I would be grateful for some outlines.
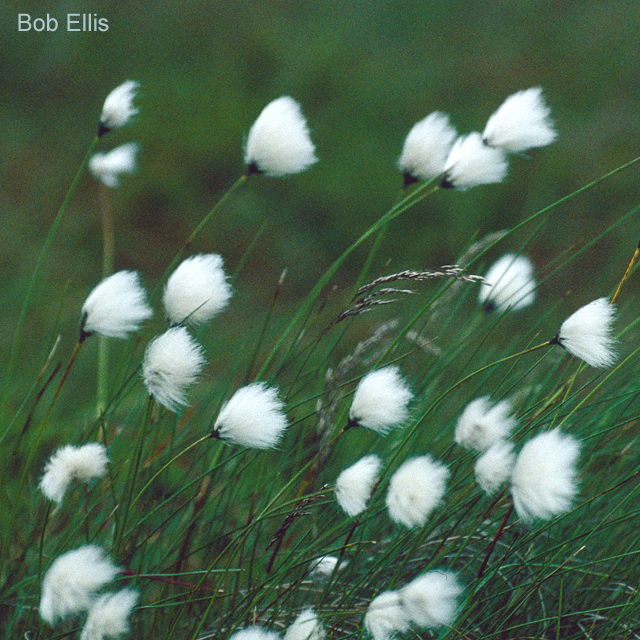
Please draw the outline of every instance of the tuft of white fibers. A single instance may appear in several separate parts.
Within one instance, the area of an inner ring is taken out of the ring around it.
[[[454,573],[442,571],[431,571],[417,577],[406,585],[400,591],[400,596],[405,611],[410,621],[421,628],[436,628],[444,625],[451,626],[455,620],[457,607],[457,600],[463,589]]]
[[[283,96],[269,103],[260,114],[250,129],[245,145],[245,162],[248,166],[249,173],[261,173],[271,177],[279,177],[302,172],[317,161],[314,144],[311,140],[308,126],[299,104],[290,96]]]
[[[556,132],[550,116],[550,110],[544,100],[541,87],[536,87],[518,92],[508,97],[496,111],[490,116],[483,133],[483,141],[493,147],[499,147],[508,152],[517,153],[532,148],[545,146],[553,142],[556,138]]]
[[[564,321],[552,342],[565,348],[568,352],[594,367],[603,368],[610,366],[615,362],[616,356],[614,349],[616,340],[611,336],[612,326],[616,313],[616,307],[609,302],[607,298],[599,298],[580,308]]]
[[[66,553],[56,559],[45,575],[42,584],[42,592],[39,612],[42,619],[52,626],[57,619],[89,609],[93,602],[95,593],[114,578],[119,573],[119,569],[104,554],[103,550],[97,546],[87,545]]]
[[[493,404],[488,395],[471,401],[465,408],[457,423],[455,431],[455,442],[466,448],[482,452],[486,450],[497,442],[507,438],[517,421],[511,414],[511,404],[507,399]]]
[[[68,445],[57,450],[51,457],[45,466],[44,474],[40,482],[39,487],[47,498],[58,503],[62,502],[63,497],[69,485],[74,478],[86,483],[95,478],[105,476],[108,460],[105,446],[99,443],[90,443],[79,447]]]
[[[474,467],[475,478],[476,482],[484,492],[490,495],[495,493],[509,478],[512,472],[515,462],[515,457],[512,443],[505,441],[499,441],[494,444],[483,453],[477,460]]]
[[[369,373],[362,378],[357,386],[350,409],[348,427],[361,426],[372,430],[382,435],[386,435],[392,428],[400,426],[408,417],[408,405],[413,395],[396,366],[389,366]]]
[[[536,519],[548,520],[570,510],[573,501],[578,492],[576,463],[580,453],[581,443],[571,436],[564,434],[557,429],[533,436],[522,448],[516,459],[511,478],[511,493],[517,514],[524,522],[530,522]]]
[[[399,591],[387,591],[381,593],[371,601],[367,609],[364,619],[364,623],[365,627],[374,640],[390,640],[396,637],[398,633],[403,633],[409,630],[410,626],[410,621],[401,600]]]
[[[82,306],[81,337],[84,338],[95,333],[108,337],[124,339],[132,332],[137,331],[142,323],[153,315],[153,311],[146,301],[146,294],[140,282],[138,273],[133,271],[119,271],[101,281],[91,292]]]
[[[438,176],[443,172],[448,155],[457,136],[457,132],[450,123],[448,115],[441,112],[436,111],[414,125],[405,139],[401,155],[398,160],[398,167],[405,177],[405,185],[418,180],[428,181]]]
[[[364,457],[340,473],[335,483],[334,491],[339,505],[347,515],[353,517],[363,512],[371,495],[372,490],[378,478],[382,461],[377,455],[373,454]]]
[[[440,503],[446,491],[446,483],[450,472],[444,464],[434,460],[431,456],[426,455],[409,459],[400,466],[391,478],[386,499],[389,515],[392,520],[409,528],[424,525],[429,515]]]
[[[310,575],[312,579],[321,582],[330,577],[333,573],[338,563],[338,557],[327,555],[312,561],[309,566]],[[343,566],[347,563],[344,563],[340,566]]]
[[[181,406],[187,405],[187,389],[200,375],[205,363],[205,356],[202,348],[191,336],[185,327],[172,327],[149,343],[145,352],[142,368],[143,379],[150,395],[154,397],[156,401],[171,411],[176,411]]]
[[[487,311],[494,311],[503,312],[508,309],[515,311],[525,308],[534,302],[536,286],[533,265],[527,257],[507,253],[495,262],[484,277],[486,284],[482,282],[479,297],[479,301]]]
[[[112,129],[118,128],[127,124],[132,117],[138,113],[138,109],[133,106],[133,101],[139,86],[138,81],[127,80],[109,93],[104,102],[100,120],[99,137]]]
[[[125,589],[118,592],[105,594],[99,597],[91,607],[81,635],[79,640],[102,640],[108,637],[117,637],[129,631],[128,618],[139,597],[139,592],[129,589]]]
[[[260,381],[241,387],[234,394],[222,407],[214,426],[213,436],[232,443],[250,448],[267,449],[275,447],[279,442],[287,425],[287,419],[284,410],[284,403],[279,399],[277,390]]]
[[[195,325],[201,325],[208,322],[226,307],[232,294],[232,290],[223,268],[223,258],[217,254],[199,254],[186,259],[180,264],[168,279],[164,292],[163,301],[167,317],[170,324],[176,324],[187,323]]]
[[[444,168],[444,177],[441,184],[442,188],[452,188],[463,190],[485,184],[499,183],[506,177],[508,168],[506,153],[501,149],[489,147],[483,143],[481,135],[477,132],[473,132],[467,135],[459,137],[455,142],[447,158]]]
[[[326,633],[324,628],[318,617],[312,608],[305,608],[292,624],[288,628],[284,636],[284,640],[324,640]]]
[[[279,640],[280,636],[277,632],[268,631],[261,627],[257,626],[251,626],[234,633],[229,640]]]
[[[136,168],[136,158],[139,148],[136,143],[128,143],[115,148],[109,152],[105,153],[97,153],[89,160],[89,169],[93,176],[106,186],[112,188],[117,188],[120,184],[120,175],[126,173],[133,173]]]

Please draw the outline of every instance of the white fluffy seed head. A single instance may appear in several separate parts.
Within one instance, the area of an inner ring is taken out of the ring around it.
[[[441,502],[446,490],[446,483],[450,472],[444,464],[434,460],[431,456],[427,455],[409,459],[401,465],[391,478],[386,499],[389,515],[392,520],[409,528],[424,525],[431,513]]]
[[[457,600],[463,590],[454,573],[441,571],[431,571],[416,578],[400,590],[401,600],[406,613],[411,622],[420,627],[433,629],[444,625],[451,626],[455,620],[457,607]]]
[[[223,405],[214,426],[213,435],[219,438],[241,446],[263,449],[274,448],[279,442],[287,425],[287,419],[284,410],[284,403],[279,399],[277,390],[260,381],[243,387],[237,390],[227,403]]]
[[[417,180],[428,181],[438,176],[443,172],[448,155],[457,136],[456,131],[450,123],[448,115],[436,111],[414,125],[405,139],[401,155],[398,161],[398,167],[405,177],[405,184]]]
[[[390,430],[401,425],[409,417],[408,405],[413,395],[400,373],[398,367],[388,366],[365,375],[360,381],[356,389],[349,412],[350,426],[358,425],[372,430],[382,435],[386,435]]]
[[[326,633],[324,628],[318,617],[312,608],[305,608],[292,624],[288,628],[284,636],[284,640],[324,640]]]
[[[407,632],[410,627],[410,621],[406,611],[402,604],[399,591],[387,591],[381,593],[371,601],[367,609],[364,619],[364,623],[365,627],[374,640],[391,640],[399,634]]]
[[[505,484],[511,475],[515,462],[515,455],[513,451],[513,446],[510,442],[504,441],[499,441],[494,444],[483,453],[477,460],[474,467],[475,480],[482,490],[489,495],[493,494]]]
[[[284,96],[269,103],[263,110],[250,129],[245,145],[245,162],[249,168],[249,173],[262,173],[271,177],[278,177],[302,172],[317,161],[315,154],[315,148],[311,140],[309,130],[299,104],[292,97]]]
[[[373,454],[362,458],[357,462],[340,473],[336,481],[334,489],[338,504],[347,515],[353,517],[364,511],[380,472],[381,462],[379,457]]]
[[[612,365],[616,358],[615,349],[616,341],[611,335],[613,321],[615,320],[616,308],[605,297],[595,300],[579,309],[563,322],[554,340],[573,355],[581,359],[591,366],[600,368],[604,368]]]
[[[150,395],[154,397],[156,401],[171,411],[177,411],[180,406],[187,405],[187,389],[197,380],[205,364],[205,356],[202,348],[190,335],[185,327],[172,327],[152,341],[147,347],[143,361],[142,371],[144,381]]]
[[[556,138],[556,132],[550,116],[550,110],[544,100],[540,86],[515,93],[507,98],[488,120],[482,136],[485,143],[493,147],[499,147],[508,152],[517,153],[532,148],[545,146],[553,142]]]
[[[124,339],[132,332],[137,331],[142,323],[153,315],[153,311],[146,301],[146,294],[140,282],[138,273],[133,271],[119,271],[101,281],[91,292],[82,307],[81,334],[82,338],[95,333],[108,337]]]
[[[506,177],[508,166],[505,152],[501,149],[489,147],[483,143],[481,135],[477,132],[473,132],[467,135],[459,137],[455,142],[447,158],[444,168],[444,177],[442,183],[442,188],[454,188],[460,190],[465,190],[479,185],[499,183]]]
[[[579,456],[581,445],[576,439],[569,435],[563,434],[558,428],[535,436],[524,445],[517,457],[511,478],[511,493],[517,514],[524,522],[530,522],[536,519],[548,520],[555,516],[568,512],[578,491],[576,463]]]
[[[338,557],[327,555],[312,561],[309,566],[310,577],[318,582],[322,582],[329,578],[333,573],[338,563]],[[341,568],[347,564],[343,562],[340,568]]]
[[[138,113],[138,109],[133,106],[133,101],[139,86],[138,81],[127,80],[109,93],[104,102],[100,120],[100,126],[99,136],[112,129],[121,127],[128,123],[131,118]]]
[[[232,635],[229,640],[279,640],[280,636],[275,632],[268,631],[258,626],[251,626],[253,627],[248,627],[237,632]]]
[[[505,400],[496,403],[492,403],[489,396],[483,396],[472,401],[465,408],[457,423],[455,434],[455,441],[463,447],[479,451],[484,451],[500,440],[507,438],[516,423],[516,419],[511,415],[511,406],[509,401]]]
[[[186,323],[196,325],[201,325],[208,322],[226,307],[232,294],[232,290],[223,268],[223,259],[217,254],[199,254],[191,257],[183,261],[176,269],[168,279],[164,292],[163,301],[167,317],[170,324],[179,324]]]
[[[42,593],[39,612],[42,619],[52,626],[57,619],[89,609],[93,601],[95,593],[118,575],[119,570],[104,554],[100,547],[88,545],[66,553],[56,559],[45,575],[42,584]]]
[[[74,478],[86,483],[95,478],[104,476],[107,469],[108,458],[104,445],[97,443],[91,443],[78,447],[68,445],[57,450],[45,465],[44,474],[40,482],[39,486],[46,497],[60,504],[69,485]]]
[[[513,254],[506,254],[493,264],[484,278],[486,284],[482,283],[479,295],[479,301],[487,311],[494,311],[503,312],[508,309],[515,311],[525,308],[534,302],[536,286],[532,262],[526,256],[517,256]]]
[[[107,637],[114,638],[128,632],[129,628],[128,618],[139,597],[139,592],[129,589],[125,589],[118,592],[105,594],[99,597],[91,607],[81,635],[79,640],[102,640]]]
[[[89,160],[89,169],[93,176],[106,186],[112,188],[117,188],[120,184],[120,178],[121,174],[132,173],[136,170],[136,158],[139,148],[136,143],[128,143],[115,148],[109,152],[105,153],[97,153]]]

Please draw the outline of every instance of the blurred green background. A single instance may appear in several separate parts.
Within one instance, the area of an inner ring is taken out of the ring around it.
[[[116,268],[139,268],[149,286],[155,284],[188,233],[243,171],[242,141],[264,104],[285,93],[302,102],[321,161],[305,174],[283,179],[251,179],[195,244],[194,251],[218,251],[232,272],[258,233],[262,232],[236,284],[237,303],[227,329],[266,306],[283,268],[289,268],[282,303],[295,305],[336,256],[392,205],[402,181],[395,164],[410,126],[434,110],[446,111],[461,133],[482,129],[487,118],[511,92],[542,85],[558,128],[559,141],[524,158],[512,158],[507,182],[462,193],[440,192],[394,222],[372,273],[454,263],[472,237],[508,227],[588,182],[640,154],[640,4],[636,1],[497,0],[490,2],[410,0],[284,2],[280,0],[75,2],[4,2],[0,40],[2,79],[0,114],[0,212],[3,289],[0,342],[5,362],[25,288],[49,226],[92,139],[105,95],[127,78],[141,82],[138,120],[102,139],[100,151],[131,141],[140,142],[139,171],[111,194],[117,221]],[[101,239],[97,183],[86,174],[49,255],[23,339],[26,351],[41,344],[41,359],[58,313],[66,340],[75,341],[80,304],[100,278]],[[638,203],[638,168],[620,174],[560,208],[526,248],[541,274],[582,247]],[[613,289],[640,235],[640,220],[634,219],[612,232],[547,282],[540,293],[543,303],[576,292],[570,310]],[[69,33],[61,26],[55,33],[18,33],[17,14],[22,12],[61,19],[69,12],[87,12],[108,20],[109,32]],[[534,227],[513,236],[476,268],[481,271],[504,251],[519,249]],[[366,254],[365,247],[347,265],[336,285],[347,290]]]

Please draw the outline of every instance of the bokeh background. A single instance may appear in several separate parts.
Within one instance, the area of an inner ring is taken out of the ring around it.
[[[236,285],[238,303],[224,330],[232,332],[267,304],[282,270],[289,269],[280,302],[293,308],[336,256],[392,205],[402,181],[395,164],[410,126],[434,110],[446,111],[461,133],[479,129],[509,93],[542,85],[560,134],[552,146],[512,160],[507,182],[460,193],[442,191],[393,222],[373,270],[377,273],[454,263],[472,238],[505,228],[640,154],[640,4],[635,0],[503,0],[485,1],[386,0],[287,2],[280,0],[203,0],[3,2],[0,48],[2,74],[0,112],[0,264],[3,296],[0,330],[2,357],[5,361],[26,286],[50,224],[93,137],[104,96],[126,78],[140,81],[139,116],[134,123],[103,138],[100,151],[134,140],[140,143],[139,170],[110,195],[117,221],[116,269],[138,268],[152,287],[190,231],[243,171],[242,142],[256,116],[267,102],[285,93],[302,102],[321,161],[304,175],[283,179],[254,179],[237,194],[194,246],[194,251],[219,252],[233,271],[257,237]],[[86,174],[50,252],[23,338],[25,353],[41,344],[42,359],[52,332],[59,330],[70,344],[75,341],[79,306],[100,277],[101,239],[97,183]],[[532,227],[515,234],[486,258],[488,262],[528,241],[526,252],[543,275],[612,225],[639,202],[638,168],[622,173],[560,207],[531,240]],[[547,281],[539,293],[542,303],[574,295],[570,310],[613,289],[640,235],[640,220],[634,218],[609,233]],[[108,19],[109,32],[68,33],[62,26],[55,33],[18,33],[17,13],[63,18],[69,11]],[[366,247],[348,262],[335,285],[347,291],[365,255]],[[628,296],[638,288],[632,280]]]

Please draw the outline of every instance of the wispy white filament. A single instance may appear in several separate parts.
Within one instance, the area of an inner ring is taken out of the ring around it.
[[[142,323],[152,316],[153,312],[146,300],[146,294],[140,282],[137,272],[131,271],[120,271],[101,281],[91,292],[82,306],[82,312],[81,331],[84,336],[96,333],[108,337],[124,339],[132,332],[137,331]]]
[[[280,636],[275,632],[268,631],[258,626],[253,626],[241,630],[233,634],[230,638],[230,640],[279,640]]]
[[[489,147],[483,143],[481,135],[477,132],[473,132],[467,135],[459,137],[454,144],[447,158],[444,169],[445,176],[441,185],[445,188],[454,188],[462,190],[485,184],[499,183],[506,177],[508,166],[505,152],[501,149]]]
[[[223,259],[217,254],[201,254],[190,257],[181,263],[168,279],[164,292],[163,300],[167,318],[170,324],[177,324],[186,323],[196,325],[205,324],[226,307],[232,294],[232,291],[223,268]]]
[[[39,612],[43,620],[49,624],[53,624],[57,619],[89,609],[93,601],[95,593],[118,575],[119,570],[104,554],[100,547],[88,545],[66,553],[56,559],[45,575],[42,584],[42,592]]]
[[[413,395],[400,373],[398,367],[390,366],[372,372],[364,376],[360,381],[356,389],[349,412],[350,426],[358,425],[372,430],[385,436],[392,428],[400,426],[408,418],[408,404]]]
[[[362,458],[357,462],[340,473],[336,481],[334,491],[339,505],[346,514],[353,517],[364,511],[380,472],[381,462],[379,457],[373,454]]]
[[[115,638],[129,631],[128,618],[139,597],[139,592],[129,589],[125,589],[118,592],[105,594],[99,597],[91,607],[81,635],[79,640],[102,640],[106,638]]]
[[[127,80],[109,93],[104,102],[100,120],[101,125],[106,131],[124,126],[132,117],[138,113],[138,109],[133,106],[133,101],[139,86],[138,81]]]
[[[89,160],[89,169],[93,176],[100,181],[106,186],[112,188],[117,188],[120,184],[120,178],[121,174],[132,173],[136,170],[136,156],[138,152],[138,145],[135,143],[128,143],[115,148],[109,152],[105,153],[97,153]]]
[[[292,97],[284,96],[269,103],[263,110],[250,129],[245,146],[245,160],[250,172],[259,172],[271,177],[278,177],[302,172],[317,161],[314,145],[311,140],[308,127],[299,104]]]
[[[312,608],[305,608],[292,624],[288,628],[284,636],[284,640],[324,640],[326,633],[324,628],[318,617]]]
[[[441,571],[430,571],[414,579],[400,590],[400,596],[405,612],[412,623],[420,627],[433,629],[444,625],[451,626],[455,620],[457,607],[457,600],[463,590],[454,573]]]
[[[581,359],[591,366],[601,368],[611,366],[615,361],[615,340],[611,335],[613,322],[615,318],[616,308],[605,297],[595,300],[579,309],[563,322],[554,340],[573,355]]]
[[[449,476],[449,471],[445,465],[436,461],[430,456],[426,455],[409,459],[400,466],[391,479],[386,499],[389,515],[392,520],[409,528],[425,525],[429,515],[441,502],[446,490],[446,483]]]
[[[505,484],[511,475],[515,462],[515,455],[513,451],[513,446],[510,442],[504,441],[499,441],[486,450],[476,461],[474,468],[475,479],[477,483],[484,492],[490,495],[496,492],[501,486]]]
[[[156,401],[171,411],[177,411],[179,406],[187,404],[187,389],[194,383],[201,373],[205,363],[205,356],[202,348],[190,335],[185,327],[173,327],[154,339],[147,347],[143,362],[143,379],[150,395],[154,397]]]
[[[398,161],[398,166],[405,176],[405,181],[408,177],[418,180],[428,181],[438,176],[443,172],[448,155],[457,136],[456,131],[450,123],[448,115],[436,111],[414,125],[405,139],[401,155]]]
[[[214,426],[214,435],[219,438],[241,446],[263,449],[273,448],[278,444],[287,426],[287,420],[284,410],[284,403],[280,400],[276,388],[268,387],[265,383],[257,382],[243,387],[237,390],[228,402],[221,409]]]
[[[367,609],[364,619],[364,623],[365,627],[374,640],[391,640],[399,634],[408,631],[410,627],[410,621],[406,610],[401,602],[400,592],[396,591],[387,591],[381,593],[371,601]]]
[[[488,310],[495,310],[502,312],[508,309],[516,311],[531,305],[534,301],[536,285],[532,263],[527,257],[510,254],[506,254],[493,264],[484,278],[486,284],[482,283],[479,295],[479,302]]]
[[[508,152],[522,152],[531,148],[545,146],[553,142],[556,138],[556,132],[550,116],[550,110],[544,100],[540,86],[518,92],[508,97],[498,109],[490,116],[483,133],[483,139],[485,143],[493,147],[499,147]]]
[[[47,463],[39,486],[46,497],[53,501],[60,503],[69,485],[74,478],[86,483],[95,478],[105,475],[107,468],[108,459],[105,446],[98,443],[91,443],[78,447],[68,445],[57,450]]]
[[[511,414],[511,406],[509,401],[505,400],[496,403],[492,403],[489,396],[484,396],[469,403],[458,420],[455,432],[455,441],[463,447],[480,451],[484,451],[500,440],[505,439],[516,424],[516,420]]]
[[[576,464],[579,456],[581,445],[574,437],[562,433],[558,428],[535,436],[525,444],[516,459],[511,478],[511,492],[517,514],[524,522],[530,522],[536,519],[548,520],[553,517],[569,511],[578,492]]]

